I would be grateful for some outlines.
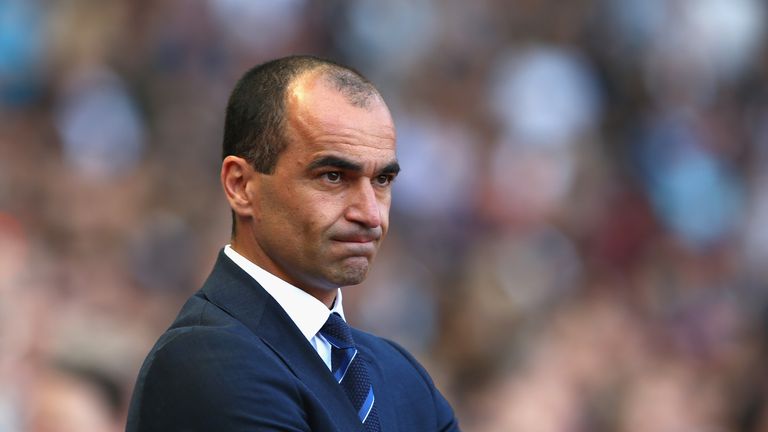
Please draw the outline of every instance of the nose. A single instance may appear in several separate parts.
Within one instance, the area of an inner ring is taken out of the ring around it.
[[[357,187],[350,193],[350,200],[347,207],[345,215],[346,219],[361,225],[367,228],[378,228],[382,222],[381,205],[379,202],[376,192],[370,182],[361,179]]]

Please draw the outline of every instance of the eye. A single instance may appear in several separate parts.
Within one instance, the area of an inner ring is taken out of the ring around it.
[[[323,179],[324,177],[328,182],[333,183],[338,183],[342,180],[342,176],[340,172],[327,172],[322,175]]]
[[[394,179],[394,176],[387,174],[383,174],[378,176],[374,179],[376,185],[381,186],[387,186],[391,184]]]

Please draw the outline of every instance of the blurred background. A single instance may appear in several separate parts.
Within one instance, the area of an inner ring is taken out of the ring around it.
[[[182,304],[200,285],[229,236],[230,218],[218,181],[224,106],[235,80],[252,65],[287,54],[306,53],[329,57],[359,69],[381,89],[395,117],[402,174],[396,182],[390,235],[366,284],[345,290],[348,317],[355,325],[403,343],[424,363],[455,408],[466,431],[585,432],[768,431],[768,91],[767,4],[762,0],[356,0],[0,0],[0,432],[111,432],[123,429],[127,402],[141,361]]]

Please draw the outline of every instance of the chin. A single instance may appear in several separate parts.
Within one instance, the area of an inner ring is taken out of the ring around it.
[[[344,267],[340,269],[339,273],[337,274],[338,278],[338,285],[343,286],[356,285],[362,283],[366,278],[369,266],[368,264],[368,260],[364,258],[359,258],[365,262],[363,263],[352,263],[346,262]]]

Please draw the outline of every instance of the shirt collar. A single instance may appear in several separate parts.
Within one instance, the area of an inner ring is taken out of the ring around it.
[[[227,256],[253,278],[278,302],[305,337],[309,340],[316,335],[325,323],[332,312],[338,313],[344,318],[341,289],[337,289],[337,293],[333,308],[329,310],[324,303],[309,294],[263,269],[235,251],[230,245],[226,245],[224,251]]]

